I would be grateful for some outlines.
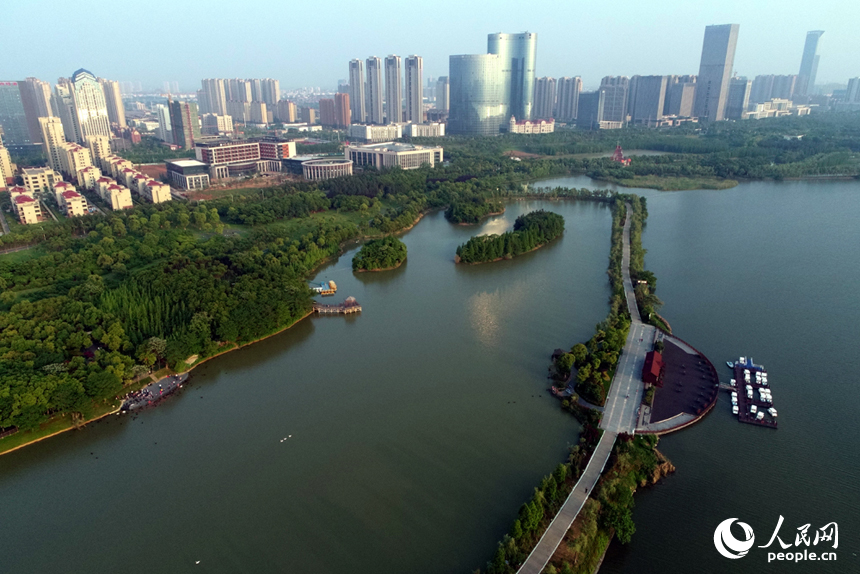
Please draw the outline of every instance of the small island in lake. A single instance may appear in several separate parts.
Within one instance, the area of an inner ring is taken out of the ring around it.
[[[484,219],[491,216],[504,213],[505,209],[504,205],[500,202],[487,200],[482,197],[473,196],[452,201],[445,213],[445,217],[452,223],[462,225],[468,225],[480,223]]]
[[[472,237],[468,242],[458,247],[456,251],[455,263],[482,263],[509,259],[516,256],[539,248],[562,234],[564,230],[564,218],[558,214],[542,210],[538,210],[521,216],[516,219],[513,231],[507,232],[501,235],[489,235]]]
[[[354,272],[379,271],[394,269],[400,266],[407,258],[407,247],[401,240],[392,237],[371,240],[364,244],[358,254],[353,258],[352,267]]]

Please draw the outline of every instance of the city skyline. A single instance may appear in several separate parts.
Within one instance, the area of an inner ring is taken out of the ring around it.
[[[223,46],[213,41],[224,24],[216,22],[206,28],[205,40],[211,52],[204,60],[177,58],[171,53],[148,50],[145,56],[131,44],[104,54],[81,42],[55,54],[35,45],[25,57],[5,64],[7,77],[21,79],[32,76],[53,83],[70,69],[87,68],[100,76],[122,81],[141,82],[145,87],[161,89],[165,81],[178,82],[181,92],[192,92],[203,78],[268,77],[279,79],[284,90],[310,86],[333,87],[343,75],[342,62],[372,54],[422,54],[425,78],[447,75],[448,55],[484,52],[487,33],[532,31],[540,35],[541,47],[535,76],[581,76],[586,89],[596,87],[603,75],[693,74],[697,70],[704,26],[726,22],[741,24],[734,70],[748,77],[764,74],[797,74],[807,32],[817,29],[826,31],[819,48],[818,83],[843,83],[859,74],[852,55],[860,51],[860,42],[848,23],[860,15],[860,7],[840,5],[839,10],[823,8],[810,15],[783,3],[768,2],[757,6],[724,4],[699,10],[696,15],[673,23],[670,33],[664,32],[666,15],[672,13],[672,5],[651,3],[630,4],[628,9],[609,12],[609,8],[580,14],[573,8],[553,6],[553,18],[545,17],[539,1],[530,6],[529,13],[506,16],[501,8],[490,15],[477,8],[457,6],[458,18],[442,20],[443,10],[421,17],[430,28],[435,22],[446,27],[445,39],[433,34],[421,39],[399,25],[383,36],[358,33],[365,27],[379,24],[358,13],[347,29],[331,24],[339,40],[332,46],[321,44],[318,36],[298,30],[290,38],[307,50],[301,57],[272,59],[265,57],[275,46],[263,35],[254,35],[246,43],[232,36]],[[15,0],[9,8],[10,21],[19,23],[0,39],[0,44],[11,53],[26,40],[27,23],[35,24],[36,14],[29,5]],[[49,11],[69,25],[99,10],[129,10],[96,0],[85,10],[57,5]],[[242,16],[230,21],[230,31],[242,26]],[[271,5],[274,14],[285,10],[282,6]],[[199,12],[195,17],[206,21],[210,16]],[[389,16],[392,22],[400,17]]]

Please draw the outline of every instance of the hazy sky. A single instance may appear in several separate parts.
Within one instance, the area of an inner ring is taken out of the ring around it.
[[[537,75],[542,76],[582,76],[586,88],[597,85],[603,75],[697,73],[705,25],[739,23],[740,31],[734,68],[740,75],[797,74],[807,30],[825,30],[819,49],[818,83],[840,82],[860,75],[860,2],[854,0],[815,2],[788,0],[725,0],[700,2],[677,0],[624,0],[593,2],[527,0],[483,2],[437,0],[430,2],[376,0],[357,2],[326,0],[315,2],[278,1],[88,0],[67,1],[4,0],[4,24],[0,38],[0,80],[18,80],[30,75],[53,82],[83,67],[102,77],[160,87],[164,80],[179,81],[181,90],[198,89],[201,77],[272,77],[280,80],[283,89],[311,86],[332,87],[347,74],[347,60],[358,57],[417,54],[424,57],[424,76],[447,75],[448,55],[486,52],[487,33],[529,31],[538,33]]]

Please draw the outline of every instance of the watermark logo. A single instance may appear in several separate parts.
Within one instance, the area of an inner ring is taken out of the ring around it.
[[[731,533],[731,525],[739,519],[731,518],[720,523],[717,527],[714,533],[714,543],[717,550],[722,556],[731,559],[737,559],[746,555],[755,543],[755,536],[751,526],[743,522],[737,522],[738,526],[743,530],[744,536],[744,540],[739,540]]]
[[[810,539],[810,523],[798,527],[793,544],[783,541],[779,534],[785,518],[780,514],[775,530],[767,543],[756,548],[770,548],[776,541],[784,552],[776,552],[768,551],[767,556],[768,562],[777,561],[836,561],[836,552],[810,552],[809,547],[816,546],[820,543],[831,543],[834,550],[838,548],[838,525],[834,522],[829,523],[814,531],[814,538]],[[738,559],[746,556],[755,544],[755,535],[751,526],[734,518],[730,518],[721,522],[716,528],[714,534],[714,544],[718,552],[727,559]],[[742,539],[737,538],[730,529],[735,522],[742,532]]]

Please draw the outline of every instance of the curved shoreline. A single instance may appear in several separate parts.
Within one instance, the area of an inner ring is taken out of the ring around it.
[[[377,272],[382,272],[396,269],[402,266],[406,261],[406,257],[404,259],[393,266],[384,268],[364,269],[353,270],[354,273]]]
[[[312,309],[303,316],[284,327],[254,340],[239,345],[232,341],[231,346],[213,355],[194,362],[185,369],[176,370],[173,374],[187,373],[210,360],[235,350],[240,349],[282,333],[314,313]],[[122,401],[118,406],[111,411],[86,420],[77,425],[73,424],[52,433],[29,441],[4,451],[0,450],[0,456],[7,454],[49,438],[74,429],[80,429],[91,423],[118,412],[122,405]],[[419,213],[416,219],[409,225],[398,231],[376,235],[370,235],[344,241],[338,246],[337,258],[341,257],[346,246],[353,242],[357,243],[363,240],[396,235],[403,233],[412,229],[427,214],[434,210],[428,209]],[[320,261],[308,274],[310,276],[314,274],[336,256],[332,255]],[[3,439],[0,439],[0,449],[3,444]],[[9,438],[18,434],[16,433],[4,438]]]
[[[491,217],[504,214],[506,212],[506,208],[503,208],[501,211],[488,213],[480,217],[479,220],[473,223],[471,222],[460,222],[454,223],[454,225],[463,226],[479,225],[487,219]]]

